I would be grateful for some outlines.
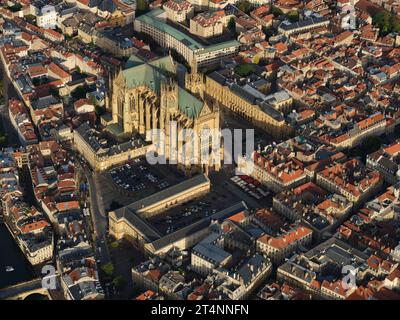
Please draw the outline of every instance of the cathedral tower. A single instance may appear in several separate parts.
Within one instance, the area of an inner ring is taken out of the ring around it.
[[[196,96],[203,100],[204,98],[204,78],[202,73],[198,71],[197,64],[195,60],[192,60],[191,65],[190,63],[191,68],[191,72],[185,76],[185,85],[186,89]]]

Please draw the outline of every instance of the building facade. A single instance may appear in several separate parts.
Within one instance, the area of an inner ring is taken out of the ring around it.
[[[233,84],[229,84],[224,77],[217,72],[214,72],[206,76],[205,85],[205,92],[218,103],[222,106],[231,110],[237,114],[248,120],[258,127],[277,138],[281,138],[291,134],[292,128],[286,124],[283,114],[279,110],[286,110],[288,105],[291,105],[292,101],[291,97],[274,106],[266,102],[258,103],[257,98],[246,92],[240,86]]]
[[[235,40],[228,41],[211,45],[205,45],[197,41],[193,38],[170,25],[166,20],[166,14],[164,10],[160,9],[156,9],[135,19],[134,24],[135,31],[144,33],[148,35],[162,47],[166,48],[173,49],[185,59],[189,63],[195,61],[198,67],[206,67],[218,65],[222,60],[236,55],[239,51],[240,43]]]

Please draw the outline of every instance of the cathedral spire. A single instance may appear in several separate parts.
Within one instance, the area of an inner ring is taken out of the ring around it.
[[[193,58],[190,63],[191,73],[193,75],[198,73],[197,63],[194,57]]]
[[[203,81],[203,77],[202,73],[198,71],[197,62],[194,57],[190,63],[190,67],[191,71],[185,78],[185,88],[193,94],[203,99],[203,85],[204,85]]]

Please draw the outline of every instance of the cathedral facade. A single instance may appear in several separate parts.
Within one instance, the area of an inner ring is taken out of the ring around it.
[[[219,110],[217,106],[207,103],[203,99],[202,89],[203,85],[202,76],[197,73],[196,69],[192,69],[192,73],[188,75],[182,73],[178,74],[177,65],[170,56],[162,58],[149,62],[145,62],[133,55],[127,62],[125,67],[115,74],[111,82],[111,95],[108,110],[109,114],[107,128],[112,132],[128,136],[137,132],[152,141],[157,155],[163,157],[171,163],[175,163],[187,172],[200,171],[207,171],[211,167],[218,171],[221,163],[210,156],[206,163],[198,161],[201,157],[201,153],[212,149],[216,142],[205,141],[198,139],[199,145],[191,143],[191,136],[185,136],[183,132],[190,133],[195,137],[199,138],[204,131],[220,129]],[[221,154],[219,141],[217,153]],[[183,86],[178,85],[179,77]],[[185,147],[185,153],[181,153]]]

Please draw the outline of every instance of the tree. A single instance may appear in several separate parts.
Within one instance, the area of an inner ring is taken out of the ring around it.
[[[7,134],[5,132],[2,121],[0,119],[0,148],[2,147],[6,147],[7,145]]]
[[[126,286],[127,281],[126,280],[123,276],[119,275],[117,276],[113,279],[113,283],[117,289],[121,290],[122,289]]]
[[[49,300],[47,296],[42,294],[36,293],[34,293],[29,295],[23,300],[31,301],[29,300],[34,301],[40,301]]]
[[[284,14],[282,10],[274,6],[271,6],[271,14],[275,15],[274,16],[274,17],[278,17]]]
[[[26,15],[24,15],[24,18],[30,23],[34,25],[36,25],[36,17],[34,15],[30,14]]]
[[[169,51],[174,60],[179,63],[185,66],[185,67],[188,71],[192,68],[191,67],[187,62],[183,56],[174,49],[172,47]]]
[[[118,241],[114,241],[110,244],[111,248],[115,249],[119,247],[119,242]]]
[[[6,147],[7,145],[7,136],[4,134],[0,134],[0,147]]]
[[[97,100],[95,96],[94,95],[90,95],[90,98],[89,99],[91,103],[95,106],[97,106]]]
[[[95,104],[95,112],[98,117],[99,117],[103,116],[106,112],[106,109],[105,108],[101,106],[96,106]]]
[[[380,30],[381,35],[385,35],[389,33],[391,28],[390,18],[390,14],[384,11],[380,11],[382,12],[378,12],[373,18],[373,24],[379,28]]]
[[[51,95],[52,95],[57,98],[60,98],[59,90],[58,88],[54,86],[50,86],[49,90]]]
[[[253,61],[253,63],[258,65],[260,61],[260,57],[261,56],[257,55],[255,56],[254,57],[252,63]]]
[[[391,32],[400,32],[400,20],[395,16],[388,12],[384,11],[379,12],[373,16],[373,22],[374,26],[378,27],[380,31],[380,35],[383,36],[387,35]]]
[[[376,151],[381,147],[382,143],[382,138],[378,136],[370,136],[365,139],[360,145],[351,150],[350,151],[350,155],[354,157],[360,157],[364,159],[367,155]]]
[[[0,104],[1,104],[5,103],[4,98],[3,92],[5,91],[3,91],[4,89],[3,83],[0,79]]]
[[[235,71],[239,76],[244,77],[248,76],[249,75],[254,72],[254,66],[251,64],[245,63],[235,68]]]
[[[266,38],[267,40],[274,35],[274,33],[272,29],[265,26],[264,27],[263,25],[262,30],[266,36]]]
[[[400,18],[399,20],[396,16],[392,15],[391,19],[392,31],[395,32],[400,33]]]
[[[8,11],[9,10],[13,12],[17,12],[21,10],[22,9],[22,5],[18,3],[16,4],[15,4],[12,6],[8,7]]]
[[[112,263],[110,262],[111,263],[104,264],[101,268],[101,269],[107,277],[112,277],[114,273],[114,267]]]
[[[250,13],[251,7],[251,6],[250,2],[246,0],[243,0],[237,3],[237,8],[243,12],[247,14]]]
[[[72,91],[71,93],[71,97],[72,97],[76,100],[83,99],[81,98],[86,98],[86,94],[88,90],[88,86],[86,85],[82,85],[84,86],[79,86]]]
[[[140,15],[147,12],[149,9],[149,8],[148,4],[146,0],[137,0],[137,5],[136,12],[137,10],[137,15]]]
[[[236,32],[236,23],[234,18],[232,16],[229,21],[227,26],[228,28],[231,32],[231,33],[235,34]]]
[[[297,10],[293,10],[287,13],[287,15],[288,19],[292,22],[298,22],[299,20],[299,12]]]
[[[259,59],[258,64],[260,66],[265,66],[269,63],[267,58],[262,57],[262,58]]]

